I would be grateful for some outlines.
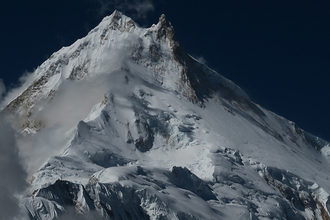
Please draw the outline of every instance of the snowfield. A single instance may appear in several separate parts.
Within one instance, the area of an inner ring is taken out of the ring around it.
[[[177,40],[173,28],[162,14],[158,23],[148,28],[142,28],[119,11],[115,11],[112,15],[107,17],[85,37],[55,53],[35,70],[31,84],[8,103],[5,109],[10,111],[20,119],[13,124],[25,134],[21,141],[21,154],[26,156],[31,184],[19,201],[25,217],[32,220],[77,219],[284,219],[330,219],[329,206],[330,183],[329,143],[303,131],[293,122],[287,120],[250,101],[246,94],[235,84],[197,61],[186,53]],[[24,146],[25,140],[33,140],[31,147]]]

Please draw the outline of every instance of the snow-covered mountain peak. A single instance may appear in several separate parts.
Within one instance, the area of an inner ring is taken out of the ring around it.
[[[128,17],[121,12],[117,10],[115,10],[112,14],[104,18],[96,28],[93,29],[103,29],[110,30],[108,29],[115,30],[126,31],[130,31],[131,28],[135,27],[139,27],[139,25],[133,21],[130,17]]]
[[[180,45],[175,36],[174,29],[164,15],[160,17],[159,22],[149,28],[141,28],[130,18],[116,10],[112,15],[104,18],[97,27],[90,31],[86,37],[78,40],[69,47],[64,47],[53,55],[35,70],[33,82],[6,107],[23,119],[20,126],[28,133],[38,131],[44,126],[42,122],[31,117],[38,107],[38,103],[54,98],[64,85],[80,81],[96,81],[103,77],[107,78],[116,70],[124,70],[130,73],[136,72],[134,66],[138,65],[149,70],[138,73],[151,83],[160,84],[163,88],[177,91],[190,101],[202,106],[205,99],[212,97],[217,91],[220,84],[224,90],[232,91],[239,96],[245,96],[238,86],[221,76],[211,71],[191,58]],[[106,90],[104,85],[103,94],[94,100],[101,100]]]
[[[162,15],[157,23],[148,28],[141,28],[130,18],[115,10],[85,37],[58,51],[36,69],[32,83],[6,107],[17,115],[19,126],[27,133],[24,139],[33,143],[29,153],[30,162],[41,161],[36,172],[32,175],[31,185],[21,203],[30,219],[53,220],[60,217],[71,219],[104,219],[310,219],[330,219],[329,206],[330,144],[305,132],[293,123],[253,103],[239,86],[189,56],[177,40],[171,23]],[[73,216],[67,216],[70,209],[74,210]]]
[[[170,22],[169,22],[164,14],[162,14],[159,19],[159,22],[155,25],[150,28],[155,30],[154,31],[157,33],[157,38],[160,39],[166,39],[169,41],[171,49],[175,54],[176,49],[179,47],[179,43],[175,35],[174,29]]]
[[[166,30],[165,31],[165,33],[171,33],[172,36],[171,37],[174,35],[174,29],[173,27],[164,14],[163,14],[159,17],[159,21],[156,26],[160,29]]]
[[[117,10],[113,10],[115,11],[108,17],[111,17],[111,19],[117,20],[117,21],[124,18],[128,18],[128,17],[124,15],[121,11]]]

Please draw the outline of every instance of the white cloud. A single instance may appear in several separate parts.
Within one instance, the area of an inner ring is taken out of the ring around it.
[[[22,165],[22,161],[18,153],[18,149],[16,141],[16,136],[18,135],[5,120],[2,113],[0,116],[0,174],[1,178],[0,185],[0,207],[1,219],[8,220],[14,219],[20,211],[19,208],[18,194],[22,193],[28,185],[26,181],[27,174]]]
[[[197,57],[196,60],[205,65],[207,64],[207,62],[205,58],[201,56],[199,57]]]
[[[78,81],[64,81],[61,85],[58,90],[52,98],[50,102],[48,100],[39,104],[35,109],[43,109],[40,111],[35,113],[35,117],[43,121],[44,125],[47,127],[52,127],[57,125],[61,125],[65,131],[75,126],[78,122],[86,117],[94,105],[100,102],[104,99],[104,95],[107,91],[107,87],[105,82],[106,78],[104,77],[98,77],[94,80]]]
[[[6,93],[6,87],[2,79],[0,79],[0,99],[1,101],[1,97]]]
[[[111,12],[117,9],[121,11],[126,14],[126,13],[134,19],[145,19],[148,13],[154,11],[154,6],[152,0],[102,0],[98,0],[99,6],[100,6],[99,10],[99,14],[103,16],[107,13]]]
[[[49,157],[59,154],[65,144],[65,134],[61,131],[60,126],[55,126],[50,128],[45,129],[35,134],[28,134],[21,136],[17,138],[17,142],[19,149],[19,154],[24,161],[29,178],[30,179],[31,177]]]
[[[75,81],[73,80],[64,80],[53,95],[53,96],[36,104],[32,110],[32,114],[30,119],[42,122],[42,130],[34,134],[27,134],[18,138],[18,143],[21,155],[24,159],[27,165],[28,174],[31,175],[36,172],[41,165],[50,157],[59,154],[66,145],[67,141],[65,133],[69,131],[82,120],[86,118],[94,106],[104,100],[104,96],[115,82],[114,77],[122,77],[124,83],[124,77],[121,71],[117,71],[121,68],[122,60],[130,54],[131,47],[129,41],[120,46],[120,50],[116,50],[116,48],[112,48],[112,54],[107,57],[101,64],[102,68],[98,69],[99,72],[93,74],[95,76],[88,76],[84,79]],[[12,91],[12,98],[24,91],[35,78],[34,74],[26,74],[22,80],[23,86]],[[21,124],[14,120],[12,124]]]
[[[32,118],[42,123],[43,129],[35,134],[28,134],[19,138],[18,141],[21,155],[26,160],[29,176],[36,172],[41,165],[50,157],[59,154],[65,146],[67,142],[65,133],[74,127],[81,120],[87,117],[94,105],[100,102],[104,99],[104,95],[108,90],[106,77],[102,75],[91,80],[81,81],[64,81],[59,88],[59,89],[50,100],[45,100],[37,105],[32,113]]]
[[[0,104],[0,109],[4,108],[5,106],[9,104],[10,100],[11,101],[20,94],[26,90],[29,85],[35,80],[35,76],[33,73],[29,72],[25,72],[19,79],[19,83],[12,88],[8,90],[5,96]]]
[[[0,204],[6,200],[10,207],[4,206],[8,214],[8,219],[12,219],[11,215],[18,211],[17,199],[13,195],[20,192],[25,189],[26,183],[25,179],[27,175],[20,165],[23,161],[29,175],[35,173],[44,162],[50,157],[59,154],[66,145],[67,140],[65,134],[69,130],[75,126],[79,121],[85,118],[90,112],[93,106],[103,100],[105,95],[112,86],[119,86],[112,77],[120,77],[124,80],[124,73],[120,69],[122,60],[131,53],[130,42],[125,42],[124,46],[120,45],[120,50],[112,49],[113,54],[108,59],[103,61],[100,73],[96,73],[96,76],[77,81],[69,80],[65,80],[51,98],[36,104],[31,117],[42,121],[44,128],[36,134],[28,135],[22,135],[16,134],[12,129],[7,133],[5,125],[0,124],[0,149],[3,153],[0,156],[0,175],[9,177],[8,181],[0,181]],[[29,87],[36,78],[35,74],[31,73],[25,73],[20,79],[21,86],[10,90],[4,100],[3,107]],[[11,124],[17,124],[14,120]],[[0,207],[0,213],[2,213],[2,207]]]

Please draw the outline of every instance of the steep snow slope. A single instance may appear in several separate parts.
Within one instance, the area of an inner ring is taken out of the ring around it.
[[[45,162],[33,176],[30,187],[21,201],[22,208],[30,219],[179,219],[329,219],[329,144],[305,132],[293,123],[253,103],[238,86],[187,55],[176,39],[173,28],[162,14],[157,24],[149,28],[142,28],[129,18],[116,10],[112,15],[106,18],[84,38],[55,53],[34,72],[35,81],[25,91],[8,104],[7,109],[18,115],[20,119],[16,126],[21,128],[26,135],[32,137],[57,123],[63,124],[62,117],[78,119],[64,125],[66,143],[56,146],[59,154],[45,158]],[[72,104],[69,109],[59,105],[64,94]],[[74,102],[76,97],[83,97],[82,101]]]

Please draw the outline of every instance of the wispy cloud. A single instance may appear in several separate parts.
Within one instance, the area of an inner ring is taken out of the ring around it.
[[[7,105],[11,101],[20,94],[27,89],[27,88],[35,79],[35,75],[32,73],[34,72],[26,72],[19,78],[19,82],[13,87],[7,90],[2,102],[0,102],[0,110]]]
[[[66,138],[66,133],[89,114],[93,106],[104,99],[104,95],[108,90],[106,77],[102,76],[92,79],[94,80],[80,81],[64,81],[55,95],[51,97],[51,99],[38,103],[32,112],[31,120],[41,121],[43,129],[35,134],[28,134],[19,138],[18,141],[20,153],[26,162],[29,175],[31,175],[36,172],[41,165],[50,157],[59,154],[63,149],[68,141]]]
[[[23,168],[18,152],[18,149],[16,141],[16,136],[18,135],[5,120],[3,114],[0,114],[0,152],[1,150],[0,159],[0,174],[1,178],[0,185],[0,207],[1,219],[14,219],[20,211],[19,210],[19,202],[17,196],[24,191],[27,186],[26,178],[27,176],[26,172]]]
[[[6,90],[6,87],[2,79],[0,79],[0,99],[1,101],[1,97],[5,94]]]
[[[102,16],[107,15],[105,14],[110,13],[116,9],[117,9],[128,15],[134,19],[145,19],[148,13],[154,11],[154,5],[152,0],[97,0],[99,4],[99,14]]]
[[[95,104],[102,102],[105,94],[109,91],[109,88],[114,88],[118,83],[117,78],[125,80],[121,67],[123,65],[122,60],[131,54],[131,46],[130,42],[126,42],[117,49],[113,48],[112,55],[103,60],[102,66],[95,75],[77,81],[71,80],[64,80],[53,95],[48,99],[41,102],[37,103],[32,111],[31,119],[41,120],[44,126],[43,129],[35,134],[27,135],[29,134],[22,135],[16,134],[13,130],[7,131],[5,130],[8,126],[0,124],[0,137],[1,151],[5,158],[0,158],[0,176],[8,176],[9,180],[0,182],[0,205],[3,201],[2,198],[6,199],[12,208],[7,210],[9,216],[18,210],[17,200],[13,195],[24,189],[25,179],[27,175],[20,165],[20,161],[24,161],[28,175],[31,175],[36,172],[41,165],[50,157],[59,154],[70,140],[65,138],[72,136],[66,134],[67,131],[75,127],[77,123],[88,115]],[[25,73],[20,80],[21,87],[10,90],[3,105],[12,100],[29,87],[37,77],[34,73]],[[17,124],[14,120],[11,124]],[[2,207],[0,207],[0,213],[2,213]],[[5,188],[7,184],[9,188]],[[16,183],[11,184],[11,181]]]
[[[88,76],[82,80],[64,80],[51,97],[37,103],[32,110],[30,120],[42,121],[42,130],[34,134],[21,136],[17,139],[20,152],[20,154],[27,164],[27,170],[29,175],[35,173],[42,164],[50,157],[59,154],[63,149],[68,141],[65,133],[69,131],[73,128],[90,113],[94,105],[103,101],[105,95],[111,87],[115,86],[114,79],[118,74],[122,77],[121,73],[116,74],[120,69],[122,60],[131,53],[131,45],[129,41],[124,43],[124,46],[120,46],[120,49],[112,48],[112,55],[108,57],[103,61],[102,66],[94,76]],[[10,95],[6,97],[7,103],[25,90],[36,78],[35,74],[31,73],[26,73],[21,79],[22,87],[12,90]],[[21,124],[24,119],[18,119],[19,122],[15,121],[11,122],[16,125]]]
[[[62,131],[60,126],[55,126],[50,128],[45,129],[35,134],[26,134],[17,138],[17,143],[19,150],[19,154],[24,162],[26,166],[26,170],[30,179],[31,177],[49,157],[59,154],[62,149],[65,145],[66,142],[65,135]]]
[[[200,56],[196,58],[197,61],[205,65],[207,64],[207,62],[205,58],[201,56]]]
[[[59,40],[59,44],[60,46],[64,46],[66,44],[66,40],[64,36],[60,34],[57,34],[57,39]]]
[[[1,107],[1,103],[4,96],[6,92],[6,87],[2,79],[0,79],[0,105]]]

